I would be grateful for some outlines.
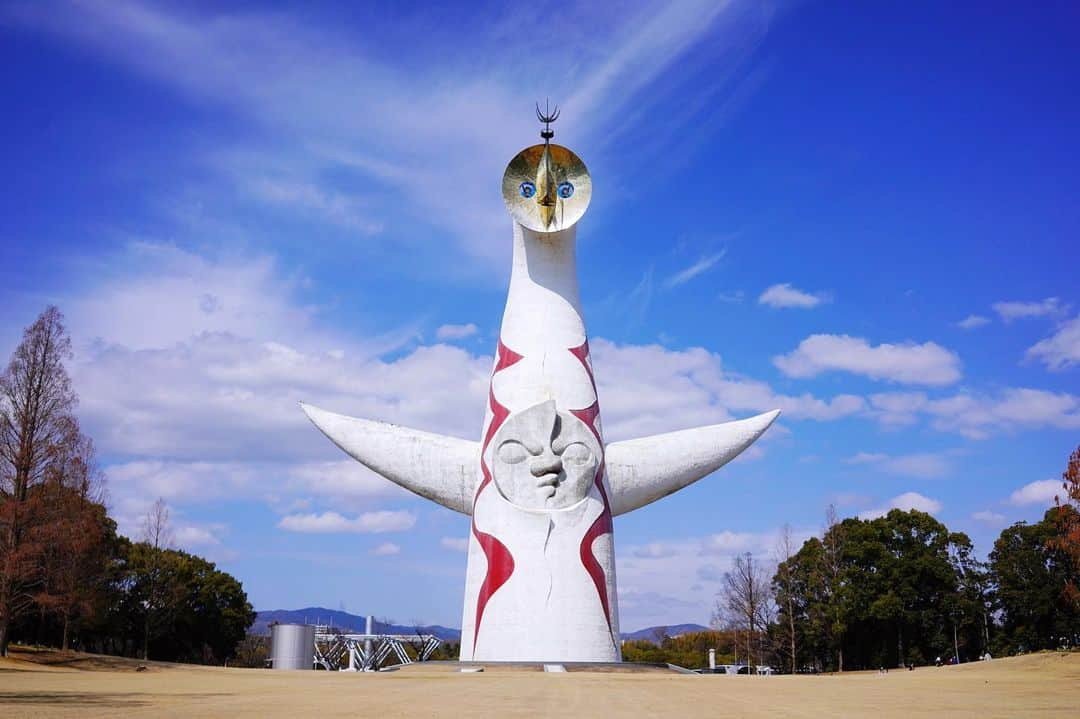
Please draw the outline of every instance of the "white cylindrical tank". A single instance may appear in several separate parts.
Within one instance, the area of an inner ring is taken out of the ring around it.
[[[708,661],[710,670],[716,670],[716,649],[711,647],[708,651]]]
[[[276,624],[271,627],[271,665],[274,670],[313,670],[314,660],[315,627],[311,625],[295,624]]]

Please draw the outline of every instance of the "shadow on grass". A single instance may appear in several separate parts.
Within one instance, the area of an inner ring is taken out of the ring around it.
[[[72,705],[115,708],[120,709],[141,707],[151,704],[146,695],[131,693],[91,693],[69,692],[0,692],[0,704],[45,705]],[[203,693],[201,694],[190,694],[168,695],[172,698],[194,699],[226,696],[220,693]]]

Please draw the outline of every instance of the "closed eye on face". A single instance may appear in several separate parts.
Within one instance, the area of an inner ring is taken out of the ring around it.
[[[516,464],[525,461],[531,454],[523,444],[514,440],[507,440],[498,447],[497,452],[499,459],[506,464]]]
[[[592,462],[594,458],[593,453],[587,446],[581,443],[576,442],[569,445],[563,450],[561,454],[563,461],[570,464],[579,466],[588,464]]]

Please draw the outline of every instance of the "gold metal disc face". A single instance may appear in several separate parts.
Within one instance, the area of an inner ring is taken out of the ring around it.
[[[512,217],[522,226],[538,232],[553,232],[566,229],[576,223],[585,213],[591,198],[591,178],[585,165],[575,153],[563,146],[539,144],[524,149],[510,161],[504,174],[502,185],[503,199]]]

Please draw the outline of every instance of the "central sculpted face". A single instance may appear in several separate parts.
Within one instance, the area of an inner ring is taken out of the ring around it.
[[[576,223],[584,214],[591,198],[591,178],[585,165],[577,155],[563,146],[546,143],[528,147],[512,159],[504,173],[502,188],[504,202],[513,218],[524,227],[539,232],[553,232],[566,229]]]
[[[500,493],[513,504],[526,509],[562,509],[572,506],[586,497],[600,462],[600,449],[594,435],[582,421],[570,414],[557,411],[553,400],[529,408],[509,417],[494,439],[493,479]]]

